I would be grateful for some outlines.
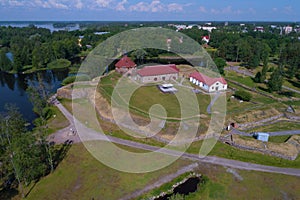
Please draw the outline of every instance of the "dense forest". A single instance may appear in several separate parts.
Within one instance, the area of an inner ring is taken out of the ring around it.
[[[211,33],[206,32],[196,28],[181,31],[196,40],[203,43],[198,36],[210,35],[210,44],[208,45],[218,50],[211,53],[211,57],[221,57],[227,61],[242,62],[243,65],[248,68],[255,68],[261,65],[267,66],[270,61],[274,63],[283,69],[283,73],[290,78],[292,78],[296,75],[299,76],[300,60],[300,46],[299,33],[293,33],[286,35],[281,35],[275,31],[263,32],[247,31],[246,33],[236,30],[235,31],[224,28],[223,29],[215,30]]]
[[[139,24],[125,25],[114,24],[112,25],[98,26],[92,25],[84,30],[70,31],[56,31],[51,33],[50,30],[33,26],[21,28],[5,27],[0,27],[0,70],[10,72],[21,72],[31,68],[37,69],[46,67],[49,63],[58,59],[67,59],[71,61],[78,55],[86,55],[81,53],[87,50],[87,48],[92,48],[109,37],[122,31],[139,27]],[[299,34],[294,32],[287,35],[280,35],[277,29],[271,30],[267,24],[264,33],[253,31],[253,27],[249,24],[248,32],[243,32],[239,26],[231,26],[227,27],[221,26],[214,30],[210,33],[195,27],[191,29],[180,31],[203,45],[201,36],[210,35],[210,39],[209,46],[217,50],[209,51],[213,59],[220,57],[228,61],[242,62],[245,67],[251,68],[255,68],[260,65],[268,66],[269,61],[274,63],[280,67],[285,76],[292,78],[299,75],[300,56],[300,45]],[[141,58],[145,55],[149,58],[158,56],[161,52],[156,50],[147,49],[143,56],[139,54],[133,56],[139,63]],[[94,33],[98,31],[107,31],[108,34],[99,35]],[[9,51],[13,56],[13,60],[8,58],[7,54]],[[79,45],[78,37],[82,38]],[[166,23],[163,27],[168,27]]]
[[[17,73],[32,68],[37,69],[46,67],[48,63],[58,59],[65,59],[72,60],[82,51],[87,50],[87,46],[93,47],[108,37],[111,34],[103,35],[97,35],[93,33],[97,30],[90,29],[85,31],[56,31],[52,33],[48,29],[42,28],[38,28],[34,26],[31,26],[22,28],[6,27],[0,27],[0,45],[1,49],[0,54],[0,70],[9,72],[11,71]],[[81,42],[81,48],[78,43],[79,36],[85,36]],[[13,59],[9,59],[7,55],[8,51],[13,55]]]

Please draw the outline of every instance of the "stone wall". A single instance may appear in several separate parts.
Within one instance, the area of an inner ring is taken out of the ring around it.
[[[243,150],[259,152],[264,154],[273,156],[289,160],[294,160],[298,157],[299,151],[294,153],[285,154],[278,151],[272,150],[267,148],[267,143],[261,143],[264,148],[257,147],[260,145],[249,145],[243,144],[236,140],[235,139],[231,140],[229,138],[225,137],[220,137],[219,140],[225,143],[235,147]],[[289,143],[285,143],[286,146],[290,145]],[[296,149],[297,147],[293,145]],[[259,142],[260,142],[260,141],[256,141]],[[287,146],[286,148],[288,148]]]

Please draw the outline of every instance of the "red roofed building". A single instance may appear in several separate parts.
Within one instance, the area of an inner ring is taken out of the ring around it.
[[[124,56],[115,64],[116,70],[117,72],[121,73],[125,73],[131,69],[136,67],[136,64],[126,55]]]
[[[207,42],[205,43],[209,43],[210,40],[210,36],[202,36],[202,41]]]
[[[208,92],[224,91],[227,90],[228,85],[227,84],[226,80],[222,77],[216,78],[212,78],[205,75],[199,72],[194,72],[190,74],[190,82],[198,86],[202,89]]]
[[[137,73],[136,79],[142,83],[157,82],[165,81],[174,80],[178,79],[179,75],[179,70],[176,66],[175,64],[170,64],[168,65],[162,65],[150,66],[146,66],[141,69],[138,70]]]

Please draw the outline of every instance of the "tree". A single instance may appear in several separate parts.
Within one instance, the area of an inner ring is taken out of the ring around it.
[[[269,59],[269,55],[271,51],[271,50],[268,44],[266,42],[265,44],[264,42],[263,47],[261,54],[261,58],[263,62],[263,66],[266,66],[267,67]]]
[[[34,112],[38,114],[39,118],[35,120],[35,124],[36,126],[35,130],[37,134],[37,139],[40,146],[44,148],[46,155],[49,167],[50,167],[50,171],[53,172],[54,168],[54,164],[52,152],[52,148],[48,141],[47,140],[48,131],[47,120],[49,116],[49,114],[48,114],[50,110],[48,102],[49,97],[50,97],[49,93],[46,89],[43,82],[42,78],[39,73],[38,75],[38,79],[39,83],[36,87],[32,86],[27,89],[27,91],[29,95],[29,99],[33,105],[34,109],[33,107]]]
[[[262,78],[262,74],[259,70],[259,72],[257,72],[254,78],[254,81],[257,83],[262,83],[263,82]]]
[[[41,68],[43,65],[43,56],[42,58],[43,54],[41,52],[41,48],[40,44],[36,44],[32,53],[32,67],[37,68]]]
[[[283,77],[281,73],[279,68],[277,68],[271,75],[270,79],[269,79],[267,84],[269,89],[271,92],[276,91],[281,91],[282,86],[283,82]]]
[[[132,56],[134,56],[136,60],[137,60],[139,65],[143,64],[144,59],[147,54],[147,52],[143,49],[139,49],[135,51],[132,53]]]
[[[249,60],[248,64],[250,68],[256,68],[259,64],[259,60],[260,62],[259,57],[255,52],[254,55],[253,53]]]
[[[244,101],[250,101],[252,98],[252,94],[246,91],[242,90],[239,90],[235,92],[234,96]]]
[[[6,173],[4,179],[8,180],[14,177],[17,182],[23,197],[24,197],[23,184],[28,185],[32,181],[36,180],[45,173],[46,166],[42,158],[43,158],[41,149],[37,143],[35,137],[32,133],[27,131],[24,120],[16,107],[10,105],[6,107],[7,112],[5,116],[0,116],[0,128],[1,132],[0,136],[1,148],[1,157],[0,163],[6,163],[0,165],[1,168],[0,173]]]
[[[5,71],[10,71],[12,68],[12,64],[10,60],[9,59],[8,57],[7,59],[6,52],[3,48],[0,52],[0,70]]]
[[[224,67],[226,66],[226,62],[223,58],[217,57],[219,58],[214,59],[214,61],[218,69],[220,74],[224,74]]]

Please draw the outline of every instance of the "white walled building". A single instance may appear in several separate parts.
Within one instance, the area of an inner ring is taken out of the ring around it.
[[[226,81],[223,77],[217,78],[212,78],[205,75],[201,73],[197,72],[192,72],[194,73],[191,73],[189,78],[190,82],[198,86],[205,91],[208,92],[224,91],[227,90],[228,86]]]

